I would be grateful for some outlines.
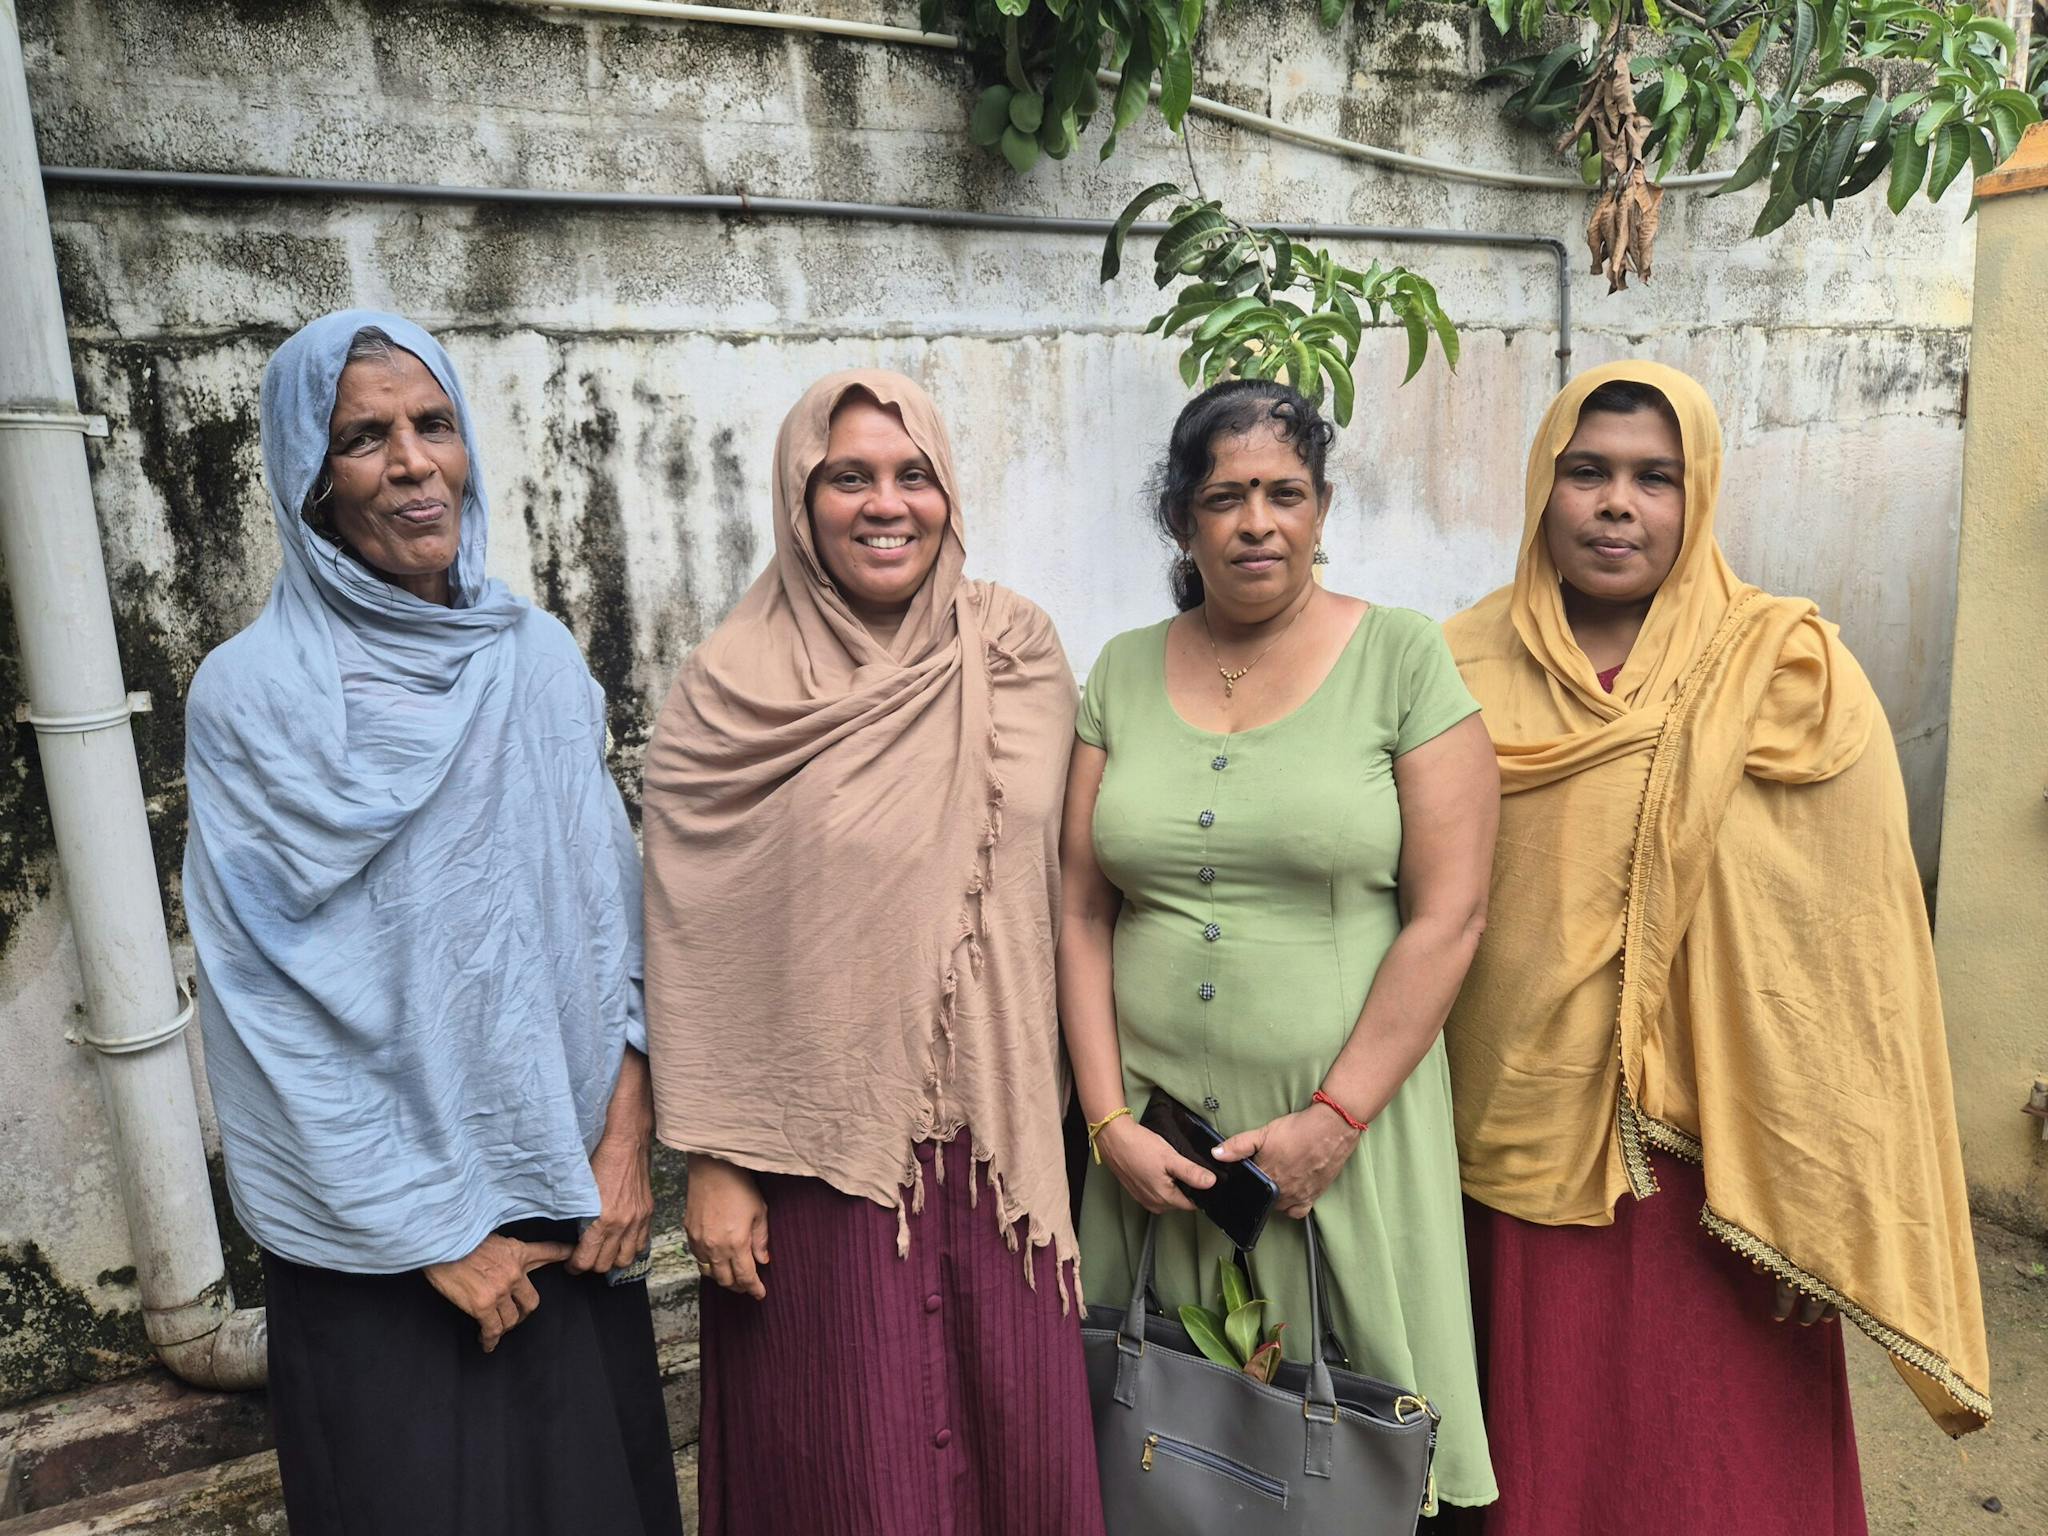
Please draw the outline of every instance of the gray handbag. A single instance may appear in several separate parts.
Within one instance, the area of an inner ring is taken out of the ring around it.
[[[1313,1363],[1284,1362],[1271,1386],[1204,1357],[1177,1320],[1147,1311],[1158,1217],[1148,1225],[1129,1306],[1089,1306],[1082,1328],[1107,1532],[1117,1536],[1412,1536],[1429,1495],[1438,1416],[1421,1395],[1344,1370],[1342,1350],[1325,1326],[1327,1303],[1314,1218],[1306,1224],[1310,1276],[1310,1335],[1321,1351]]]

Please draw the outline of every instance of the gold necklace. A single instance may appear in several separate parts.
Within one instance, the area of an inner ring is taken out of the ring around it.
[[[1305,601],[1283,627],[1250,662],[1240,668],[1230,669],[1223,664],[1214,634],[1208,618],[1205,602],[1200,609],[1205,631],[1208,637],[1218,672],[1222,680],[1227,701],[1233,696],[1235,687],[1284,637],[1308,605]]]

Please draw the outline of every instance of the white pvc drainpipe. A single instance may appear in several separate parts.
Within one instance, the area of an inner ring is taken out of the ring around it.
[[[1007,232],[1106,235],[1112,220],[960,209],[723,194],[678,194],[560,190],[520,187],[472,187],[223,173],[45,166],[41,172],[48,185],[266,196],[294,195],[336,198],[536,205],[635,212],[696,212],[746,217],[779,216]],[[1423,227],[1295,224],[1276,226],[1292,238],[1487,247],[1543,251],[1555,266],[1557,343],[1556,354],[1559,387],[1569,381],[1572,353],[1570,254],[1563,242],[1552,237]],[[1133,225],[1133,233],[1162,233],[1167,226],[1154,220]]]
[[[513,0],[520,4],[551,10],[794,31],[942,50],[958,50],[961,41],[953,34],[929,33],[913,28],[783,12],[656,0]],[[1446,179],[1528,190],[1567,191],[1583,195],[1591,190],[1576,176],[1517,172],[1470,166],[1392,150],[1293,124],[1197,94],[1191,99],[1189,111],[1272,137],[1288,140],[1400,171]],[[1664,178],[1659,184],[1668,189],[1714,188],[1728,180],[1728,172],[1683,174]],[[1122,79],[1115,71],[1100,70],[1097,79],[1113,91]]]
[[[114,1140],[148,1338],[165,1364],[188,1382],[211,1388],[257,1387],[264,1381],[266,1333],[262,1310],[236,1311],[224,1268],[183,1032],[193,1013],[174,977],[129,719],[137,704],[123,684],[83,440],[105,424],[78,412],[13,0],[0,0],[0,286],[0,548],[12,594],[21,656],[88,1008],[82,1042],[95,1052]]]

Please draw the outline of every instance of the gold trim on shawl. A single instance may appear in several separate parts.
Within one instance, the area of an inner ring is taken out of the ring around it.
[[[1628,1050],[1631,1020],[1640,1013],[1642,982],[1630,957],[1639,954],[1644,891],[1654,864],[1652,842],[1664,812],[1680,755],[1675,746],[1691,720],[1711,672],[1760,609],[1761,590],[1751,588],[1736,600],[1691,669],[1666,714],[1652,751],[1637,817],[1627,886],[1623,896],[1620,995],[1616,1014],[1615,1047],[1619,1062],[1617,1120],[1624,1171],[1632,1196],[1641,1200],[1659,1192],[1644,1142],[1677,1152],[1678,1146],[1665,1138],[1680,1138],[1694,1150],[1678,1154],[1699,1161],[1698,1140],[1645,1115],[1637,1106],[1637,1087],[1631,1072]]]
[[[1943,1356],[1868,1313],[1836,1288],[1794,1263],[1773,1246],[1717,1214],[1709,1204],[1701,1209],[1700,1224],[1727,1246],[1805,1294],[1829,1304],[1895,1358],[1929,1378],[1963,1408],[1988,1425],[1993,1415],[1989,1395],[1967,1384]]]

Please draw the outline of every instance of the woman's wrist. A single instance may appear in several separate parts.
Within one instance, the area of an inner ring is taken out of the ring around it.
[[[1311,1095],[1310,1110],[1325,1112],[1339,1122],[1354,1136],[1361,1136],[1369,1129],[1369,1122],[1353,1113],[1337,1095],[1326,1089],[1319,1088]]]

